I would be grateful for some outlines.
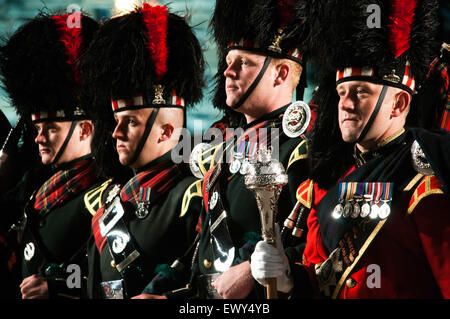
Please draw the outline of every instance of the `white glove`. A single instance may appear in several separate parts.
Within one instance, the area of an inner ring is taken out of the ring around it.
[[[260,284],[265,285],[267,284],[266,278],[277,278],[277,290],[284,293],[289,293],[292,289],[294,285],[293,280],[290,274],[290,267],[282,245],[280,233],[278,225],[275,225],[276,239],[276,248],[264,241],[259,241],[256,246],[251,258],[251,271],[253,276]]]

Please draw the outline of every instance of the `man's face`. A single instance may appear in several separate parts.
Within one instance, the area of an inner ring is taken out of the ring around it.
[[[119,112],[114,114],[115,119],[117,124],[113,133],[113,138],[116,139],[117,152],[119,156],[119,162],[123,165],[132,167],[131,162],[135,153],[141,138],[144,133],[147,120],[151,113],[152,109],[140,109],[138,110],[128,110]]]
[[[344,141],[350,143],[356,142],[372,114],[377,102],[382,89],[382,85],[372,83],[363,81],[350,81],[339,84],[336,89],[339,96],[338,111],[338,117],[340,130]],[[389,106],[394,103],[390,94],[386,94],[384,101],[378,114],[369,131],[363,141],[379,140],[383,136],[390,126],[390,115],[392,110]]]
[[[241,50],[232,50],[227,53],[226,61],[228,66],[224,73],[226,80],[226,93],[227,97],[226,101],[227,105],[231,107],[235,105],[247,91],[261,70],[266,57],[262,55]],[[256,98],[260,99],[264,99],[264,94],[269,93],[265,89],[265,81],[268,77],[264,76],[252,94],[248,98],[242,107],[245,108],[245,104],[249,105],[258,104],[254,99]],[[241,112],[245,113],[245,110]]]
[[[51,164],[63,144],[70,129],[71,122],[44,121],[45,122],[36,123],[35,127],[37,131],[37,135],[35,139],[35,143],[37,143],[39,147],[39,151],[41,158],[42,164]],[[57,164],[62,163],[67,158],[61,157]]]

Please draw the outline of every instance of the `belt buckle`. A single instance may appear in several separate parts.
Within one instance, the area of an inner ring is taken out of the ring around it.
[[[104,295],[105,299],[124,299],[123,279],[119,280],[101,282],[100,284],[102,288]]]

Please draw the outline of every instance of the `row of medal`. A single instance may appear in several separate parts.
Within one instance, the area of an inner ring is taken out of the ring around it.
[[[233,155],[232,160],[229,166],[229,170],[232,175],[238,172],[243,175],[247,174],[250,164],[250,158],[254,158],[255,155],[258,148],[258,142],[241,141],[238,145],[237,151]]]
[[[390,206],[392,198],[393,183],[372,182],[372,183],[349,182],[339,183],[339,201],[331,213],[332,217],[336,219],[342,218],[357,218],[359,215],[362,219],[368,217],[372,219],[378,218],[383,219],[387,218],[390,214],[391,209]]]

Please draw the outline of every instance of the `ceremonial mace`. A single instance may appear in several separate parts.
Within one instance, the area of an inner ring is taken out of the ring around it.
[[[277,160],[272,158],[272,150],[262,147],[258,150],[256,161],[250,163],[248,172],[245,176],[245,184],[248,189],[252,191],[256,199],[261,221],[262,228],[262,236],[265,241],[275,247],[275,217],[278,211],[277,204],[283,185],[287,184],[288,177],[282,164]],[[266,289],[268,299],[278,299],[276,278],[266,278],[267,282]]]

